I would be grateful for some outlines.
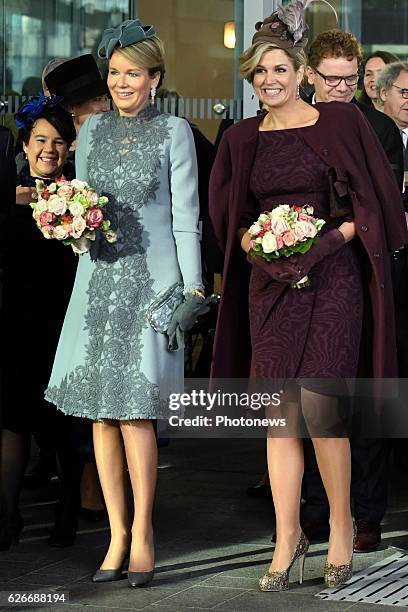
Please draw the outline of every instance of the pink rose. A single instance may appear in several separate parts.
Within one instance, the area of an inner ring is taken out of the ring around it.
[[[67,199],[71,198],[73,194],[73,190],[69,184],[63,183],[65,184],[60,185],[57,190],[57,196]]]
[[[281,218],[276,218],[271,221],[271,228],[272,232],[276,235],[282,235],[289,230],[289,228],[285,220]]]
[[[303,221],[302,224],[304,233],[307,238],[312,238],[316,236],[317,232],[317,230],[313,223],[307,221]]]
[[[53,232],[53,237],[58,240],[65,240],[68,236],[67,227],[63,225],[56,225]]]
[[[50,239],[53,238],[53,226],[49,225],[44,225],[41,229],[43,235],[46,239]]]
[[[103,215],[102,211],[98,208],[90,208],[85,217],[87,225],[90,228],[98,228],[101,224],[103,220]]]
[[[45,226],[50,225],[55,219],[55,215],[51,212],[47,211],[43,211],[40,215],[39,219],[41,226]]]
[[[48,202],[48,210],[56,214],[57,215],[61,215],[65,213],[67,208],[65,199],[63,199],[54,193],[49,199]]]
[[[299,240],[303,240],[307,238],[314,238],[317,233],[315,226],[311,222],[305,221],[298,221],[295,225],[294,231],[296,236]]]
[[[86,228],[86,223],[84,218],[82,217],[75,217],[73,218],[71,235],[76,239],[81,237],[83,232]]]
[[[302,241],[306,238],[305,231],[304,222],[298,221],[297,221],[294,226],[293,231],[297,239],[297,240]]]
[[[284,242],[282,237],[280,236],[276,236],[277,246],[278,251],[280,249],[284,246]]]
[[[296,237],[293,231],[289,230],[282,235],[283,243],[284,241],[285,246],[290,246],[294,245],[296,241]]]

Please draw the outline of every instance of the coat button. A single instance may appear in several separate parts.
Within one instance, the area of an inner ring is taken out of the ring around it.
[[[384,289],[384,285],[382,282],[380,285],[381,290],[382,289]]]
[[[327,149],[323,149],[322,151],[322,155],[327,156],[329,155],[329,151]]]
[[[374,258],[379,258],[381,257],[380,254],[381,253],[375,252],[373,254]]]
[[[368,227],[366,225],[362,225],[361,228],[361,229],[363,232],[367,232],[368,231]]]

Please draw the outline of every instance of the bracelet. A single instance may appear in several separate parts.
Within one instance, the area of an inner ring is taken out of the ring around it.
[[[192,289],[187,292],[191,295],[193,295],[202,299],[205,299],[205,296],[203,292],[197,289]]]

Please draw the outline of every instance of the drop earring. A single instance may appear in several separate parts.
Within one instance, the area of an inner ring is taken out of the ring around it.
[[[296,96],[297,101],[300,97],[300,85],[301,84],[297,83]]]
[[[151,102],[151,104],[154,104],[155,100],[156,92],[156,87],[154,86],[152,86],[150,90]]]

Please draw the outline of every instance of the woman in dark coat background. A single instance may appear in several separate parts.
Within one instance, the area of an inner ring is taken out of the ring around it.
[[[302,79],[304,35],[296,41],[286,24],[284,8],[260,24],[251,47],[243,56],[240,73],[253,84],[256,94],[269,111],[262,116],[246,120],[228,130],[222,140],[214,166],[210,187],[210,211],[219,242],[225,253],[222,296],[216,336],[213,367],[213,377],[248,376],[252,364],[252,375],[264,378],[298,379],[299,388],[291,403],[300,406],[315,447],[319,468],[329,500],[331,533],[327,563],[324,570],[327,586],[339,585],[350,577],[352,569],[353,532],[350,508],[350,448],[348,438],[313,437],[313,432],[324,432],[337,409],[335,396],[329,384],[321,390],[312,381],[318,378],[343,379],[356,377],[360,365],[359,348],[367,337],[370,341],[365,376],[392,377],[397,374],[392,291],[387,251],[396,250],[408,241],[400,196],[382,148],[362,115],[352,105],[332,103],[309,107],[298,96],[298,87]],[[289,570],[296,559],[303,560],[309,545],[299,525],[300,488],[303,470],[302,441],[294,437],[268,439],[268,465],[276,515],[277,543],[270,571],[260,580],[260,589],[268,591],[288,589]],[[249,237],[246,230],[263,211],[282,204],[313,204],[316,215],[327,221],[320,240],[307,254],[268,264],[253,258],[248,317],[248,286],[250,271],[245,254],[249,249]],[[345,193],[351,208],[341,214],[332,204]],[[299,280],[308,273],[312,286],[299,290],[291,289],[291,282]],[[363,329],[363,309],[372,311],[371,329]],[[338,179],[331,187],[339,193],[330,195],[329,168],[335,168]]]
[[[1,450],[2,460],[2,483],[8,509],[8,516],[0,545],[7,548],[23,528],[23,521],[18,508],[19,496],[29,456],[31,433],[46,430],[57,452],[61,476],[60,501],[56,509],[56,520],[50,543],[58,546],[72,544],[75,536],[79,498],[79,485],[83,463],[73,448],[67,429],[67,419],[52,408],[42,397],[47,384],[66,308],[72,289],[77,262],[72,250],[52,240],[46,240],[36,226],[29,203],[35,194],[36,178],[40,178],[48,185],[57,178],[74,179],[74,168],[67,160],[69,148],[76,137],[71,115],[58,105],[58,99],[40,97],[26,103],[16,114],[27,160],[17,176],[17,202],[12,206],[6,240],[4,296],[1,318],[2,341],[1,364],[3,382],[1,392],[3,429]]]

